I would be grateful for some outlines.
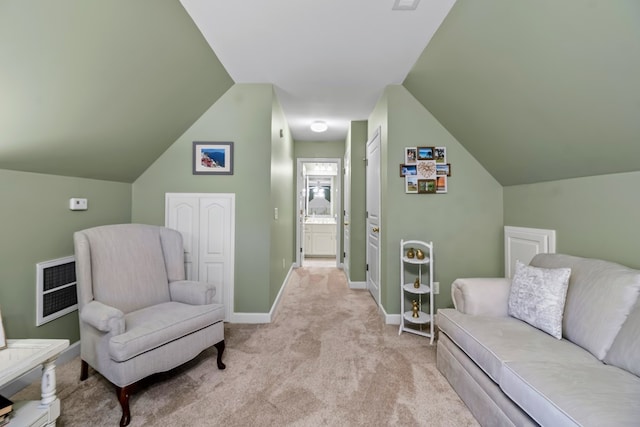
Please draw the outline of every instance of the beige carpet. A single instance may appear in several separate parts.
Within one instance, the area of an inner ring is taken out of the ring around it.
[[[294,271],[284,293],[277,315],[271,324],[259,325],[230,324],[226,326],[225,371],[219,371],[215,364],[216,349],[207,350],[193,361],[175,370],[153,378],[131,397],[132,426],[457,426],[478,426],[477,422],[435,367],[435,346],[430,346],[426,338],[406,333],[398,336],[397,327],[384,324],[370,295],[364,290],[349,290],[343,272],[333,268],[302,268]],[[62,401],[62,414],[58,426],[117,426],[122,414],[112,385],[91,369],[88,381],[79,382],[80,362],[76,359],[57,368],[58,394]],[[32,385],[14,397],[38,399],[38,386]]]

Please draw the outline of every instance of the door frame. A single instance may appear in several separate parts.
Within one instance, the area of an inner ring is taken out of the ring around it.
[[[304,258],[304,224],[303,191],[306,191],[305,186],[303,172],[303,165],[306,163],[337,163],[336,186],[338,197],[334,197],[334,208],[337,213],[336,224],[336,268],[342,268],[340,251],[341,247],[341,227],[343,214],[342,209],[342,200],[343,196],[342,181],[342,158],[326,158],[298,158],[296,164],[296,258],[295,267],[302,267]],[[305,198],[307,193],[304,193]]]

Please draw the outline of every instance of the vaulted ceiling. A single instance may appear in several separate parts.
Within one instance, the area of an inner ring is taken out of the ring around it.
[[[129,1],[39,0],[34,1],[0,0],[0,168],[128,182],[132,182],[234,83],[178,0]]]
[[[635,0],[541,0],[522,2],[507,0],[458,0],[402,84],[505,186],[573,177],[640,170],[640,3]],[[174,141],[234,83],[227,71],[178,0],[119,0],[88,2],[81,0],[0,0],[0,168],[132,182]],[[296,19],[280,9],[274,11],[282,19]],[[358,48],[353,46],[353,56],[357,58]]]
[[[496,0],[458,0],[444,22],[404,82],[405,86],[502,185],[509,185],[640,170],[640,3],[636,0],[546,0],[524,1]]]

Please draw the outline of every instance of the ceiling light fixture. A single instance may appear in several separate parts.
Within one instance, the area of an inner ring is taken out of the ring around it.
[[[324,132],[328,129],[328,125],[323,121],[316,121],[311,124],[310,129],[314,132]]]
[[[419,2],[421,0],[395,0],[392,10],[416,10]]]

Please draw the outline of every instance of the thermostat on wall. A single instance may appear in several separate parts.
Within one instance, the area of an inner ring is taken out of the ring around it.
[[[88,203],[86,198],[71,198],[69,201],[69,209],[72,210],[87,210],[88,208]]]

